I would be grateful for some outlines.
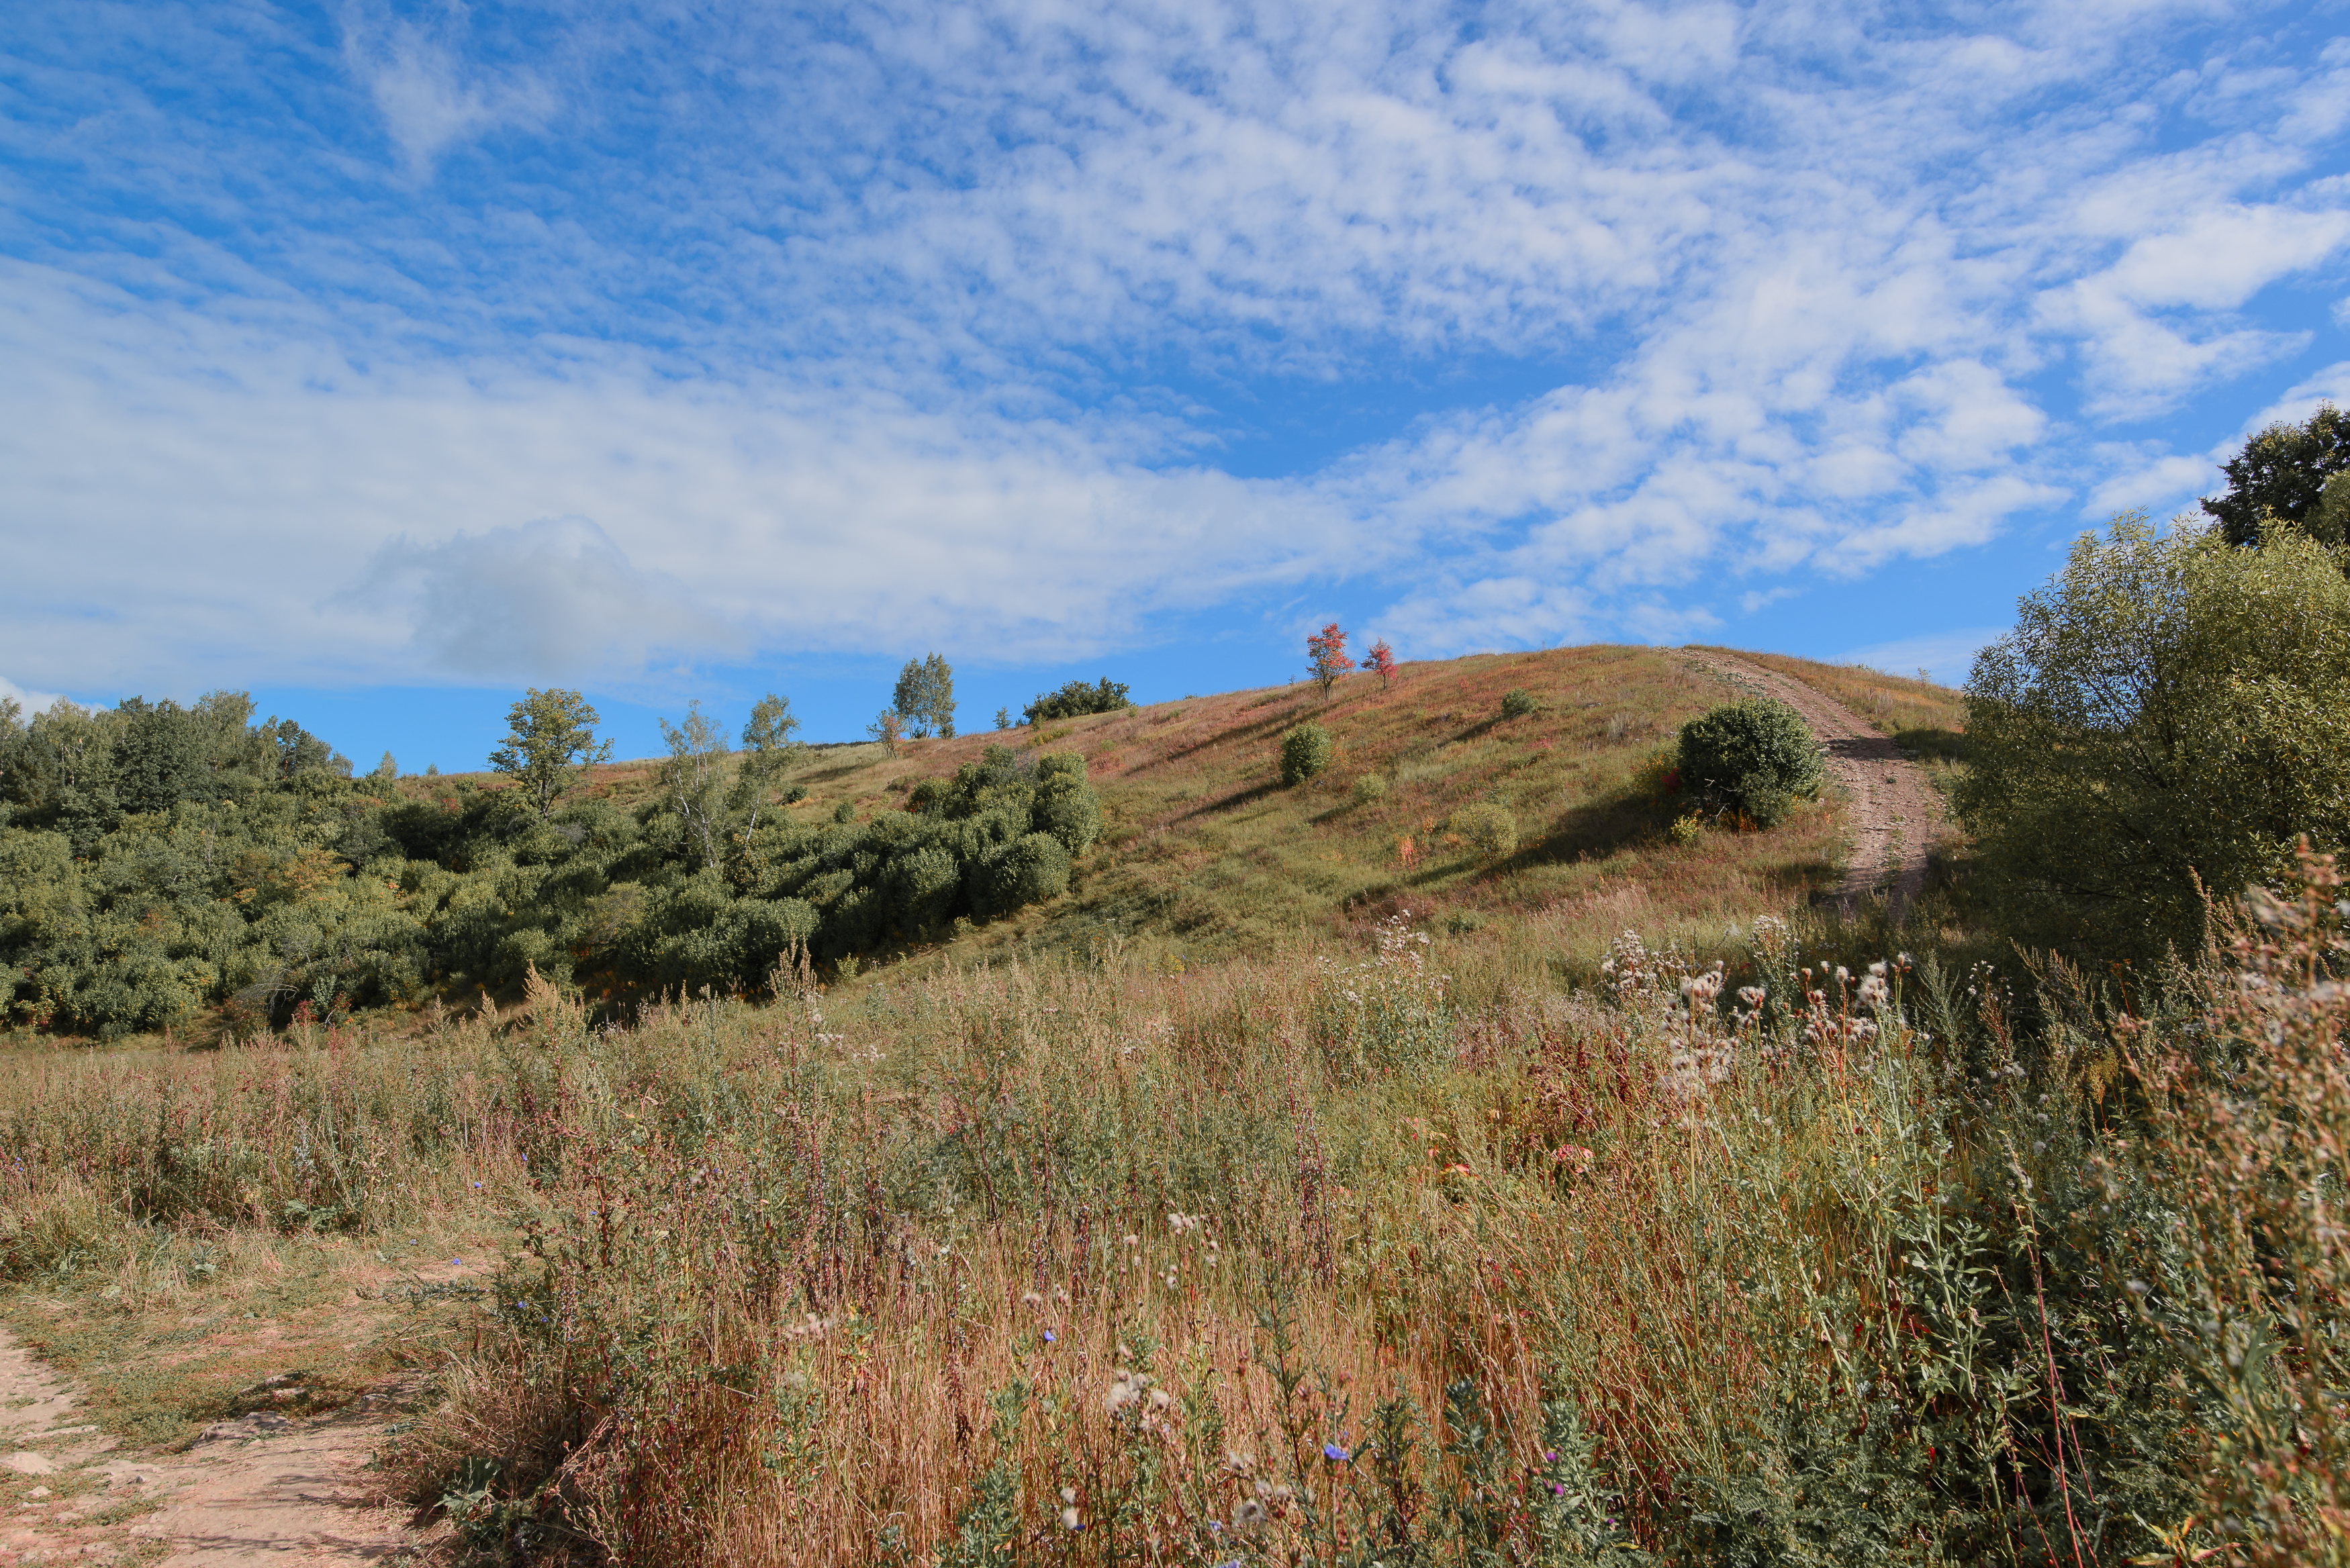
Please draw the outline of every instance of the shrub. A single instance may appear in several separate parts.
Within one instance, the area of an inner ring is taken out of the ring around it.
[[[1470,805],[1452,815],[1451,826],[1482,859],[1499,859],[1515,852],[1518,840],[1515,817],[1507,808],[1492,803]]]
[[[1331,762],[1335,748],[1331,736],[1320,723],[1308,722],[1288,732],[1283,738],[1280,757],[1280,778],[1284,785],[1294,786],[1324,772]]]
[[[1502,700],[1501,710],[1503,719],[1514,719],[1531,715],[1537,711],[1537,702],[1533,694],[1525,689],[1518,688],[1506,691]]]
[[[1669,836],[1674,844],[1685,846],[1695,843],[1700,836],[1702,829],[1702,816],[1695,811],[1677,816],[1669,826]]]
[[[2334,556],[2301,532],[2273,530],[2254,548],[2232,548],[2217,531],[2158,527],[2127,514],[2103,536],[2085,536],[2054,580],[2021,601],[2016,629],[1980,654],[1967,687],[1970,773],[1955,793],[1959,814],[1977,842],[1985,892],[2018,937],[2087,958],[2156,958],[2168,943],[2190,951],[2199,945],[2204,906],[2196,882],[2225,897],[2290,872],[2297,834],[2331,851],[2350,836],[2350,590]]]
[[[1681,787],[1697,791],[1718,812],[1738,812],[1760,826],[1771,826],[1783,817],[1795,797],[1815,795],[1825,776],[1820,747],[1800,716],[1785,704],[1765,700],[1748,700],[1719,707],[1684,725],[1679,737],[1678,767]]]
[[[1041,694],[1024,709],[1024,722],[1033,725],[1041,721],[1061,720],[1123,711],[1133,706],[1128,683],[1114,682],[1105,676],[1094,686],[1080,680],[1071,680],[1055,691]]]
[[[1353,787],[1353,800],[1357,805],[1368,805],[1383,799],[1387,792],[1387,783],[1383,776],[1374,774],[1363,775],[1357,780]]]
[[[1071,859],[1060,839],[1050,833],[1039,832],[1026,835],[1001,849],[989,864],[989,900],[993,910],[1003,912],[1056,897],[1067,890]]]
[[[1085,763],[1078,753],[1064,753],[1043,756],[1036,766],[1033,814],[1037,828],[1053,835],[1072,857],[1083,855],[1099,835],[1102,818],[1098,796],[1087,782]]]

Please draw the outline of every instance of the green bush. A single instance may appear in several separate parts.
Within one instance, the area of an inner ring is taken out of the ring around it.
[[[1505,719],[1513,719],[1531,715],[1537,711],[1537,701],[1532,693],[1524,689],[1519,688],[1511,690],[1504,693],[1501,704],[1502,716]]]
[[[1356,805],[1366,805],[1374,804],[1384,798],[1388,790],[1386,779],[1379,774],[1370,774],[1358,777],[1353,787],[1352,795]]]
[[[1978,846],[1982,887],[2014,935],[2089,958],[2157,959],[2168,944],[2194,951],[2204,929],[2202,888],[2227,898],[2291,870],[2297,835],[2331,852],[2350,842],[2350,594],[2337,556],[2301,531],[2272,529],[2255,547],[2235,548],[2218,532],[2155,526],[2140,514],[2125,514],[2102,536],[2085,535],[2051,584],[2022,599],[2015,630],[1980,654],[1967,687],[1970,772],[1956,790],[1955,805]]]
[[[1071,859],[1060,838],[1048,832],[1031,833],[1001,848],[989,864],[989,902],[993,911],[1001,913],[1057,897],[1067,890]]]
[[[1477,804],[1455,812],[1451,820],[1451,830],[1460,834],[1480,859],[1501,859],[1515,852],[1518,837],[1515,815],[1505,807],[1495,804]]]
[[[1082,856],[1099,835],[1102,818],[1098,796],[1087,782],[1084,760],[1076,753],[1051,753],[1040,759],[1036,766],[1033,815],[1039,829],[1055,836],[1071,857]]]
[[[1114,682],[1105,676],[1095,685],[1073,680],[1053,692],[1041,694],[1024,708],[1024,722],[1032,725],[1041,721],[1061,720],[1123,711],[1133,706],[1127,683]]]
[[[1327,731],[1318,723],[1310,721],[1284,734],[1280,755],[1280,775],[1283,784],[1292,786],[1316,776],[1326,770],[1334,755],[1334,743]]]
[[[1758,698],[1721,706],[1684,724],[1679,733],[1678,765],[1680,787],[1695,793],[1716,811],[1741,813],[1758,826],[1769,827],[1783,818],[1795,798],[1815,795],[1825,777],[1821,748],[1798,713],[1783,703]]]

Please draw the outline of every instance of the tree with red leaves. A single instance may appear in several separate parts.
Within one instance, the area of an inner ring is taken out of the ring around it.
[[[1388,690],[1398,669],[1389,645],[1382,639],[1373,644],[1362,664],[1363,668],[1378,674],[1381,681],[1382,691]]]
[[[1326,625],[1320,633],[1307,639],[1310,670],[1326,701],[1336,681],[1344,672],[1356,667],[1355,661],[1345,653],[1346,635],[1336,621]]]

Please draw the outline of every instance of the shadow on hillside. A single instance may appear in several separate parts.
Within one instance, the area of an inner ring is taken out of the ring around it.
[[[1168,826],[1240,807],[1277,793],[1283,786],[1276,780],[1240,790],[1211,801],[1204,802],[1185,812],[1166,819],[1163,825]]]
[[[1917,760],[1963,763],[1969,759],[1968,737],[1962,732],[1937,727],[1918,727],[1898,731],[1893,738],[1898,747]]]
[[[1541,837],[1523,844],[1513,855],[1496,864],[1496,870],[1506,871],[1591,857],[1605,857],[1661,829],[1665,821],[1660,808],[1643,796],[1628,793],[1573,806],[1555,819]]]
[[[1234,727],[1217,731],[1192,742],[1160,753],[1158,762],[1164,763],[1180,762],[1202,751],[1228,743],[1264,739],[1291,726],[1296,711],[1292,708],[1267,718]]]

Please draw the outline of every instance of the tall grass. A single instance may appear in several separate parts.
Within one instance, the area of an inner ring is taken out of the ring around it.
[[[2339,920],[2320,865],[2309,897],[2157,1002],[2112,996],[2058,964],[2021,997],[1993,969],[1876,947],[1898,933],[1753,923],[1699,947],[1620,937],[1584,985],[1565,985],[1532,935],[1453,944],[1391,919],[1353,950],[1297,950],[1172,976],[1129,960],[948,968],[840,999],[785,971],[775,1006],[679,997],[614,1030],[543,983],[516,1012],[441,1022],[414,1042],[272,1038],[204,1055],[16,1058],[0,1085],[11,1163],[0,1225],[12,1270],[157,1228],[378,1227],[498,1195],[526,1242],[445,1378],[446,1402],[387,1455],[392,1484],[453,1514],[482,1552],[630,1562],[1045,1563],[2117,1562],[2232,1544],[2281,1562],[2328,1552],[2340,1499],[2332,1349],[2342,1328],[2342,1232],[2309,1206],[2339,1175]]]

